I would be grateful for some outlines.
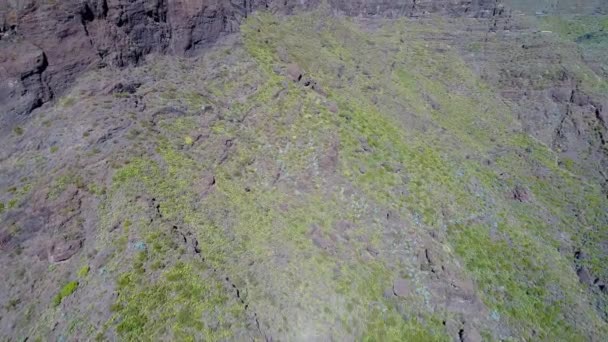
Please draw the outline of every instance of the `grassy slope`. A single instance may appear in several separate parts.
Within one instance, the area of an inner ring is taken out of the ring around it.
[[[597,70],[604,78],[604,83],[602,87],[595,86],[596,90],[605,94],[608,88],[605,83],[605,79],[608,74],[608,58],[605,52],[608,48],[608,16],[604,15],[588,16],[576,15],[570,16],[554,16],[544,17],[540,19],[540,25],[543,29],[553,31],[563,40],[576,43],[578,49],[585,60],[596,66]]]
[[[163,119],[149,136],[133,144],[142,150],[117,169],[100,208],[98,249],[116,248],[106,270],[116,278],[119,295],[112,306],[113,316],[98,334],[142,341],[163,338],[242,339],[266,332],[292,340],[326,336],[365,338],[369,340],[450,340],[441,321],[449,313],[428,304],[426,275],[415,265],[413,243],[406,235],[387,242],[386,233],[390,229],[442,236],[446,255],[457,258],[475,281],[481,298],[490,310],[487,319],[505,325],[508,336],[502,336],[481,325],[480,330],[489,339],[510,337],[516,340],[575,340],[598,339],[608,331],[575,274],[571,261],[573,247],[584,246],[593,257],[588,263],[594,272],[605,277],[607,257],[597,244],[607,238],[606,200],[599,187],[558,166],[557,157],[546,147],[521,132],[507,105],[471,71],[448,44],[423,39],[450,28],[443,21],[415,22],[404,20],[388,22],[380,29],[367,29],[349,19],[324,18],[324,12],[279,19],[265,13],[249,18],[242,29],[244,46],[217,52],[209,58],[230,60],[214,79],[198,80],[206,69],[159,62],[140,72],[166,75],[153,93],[151,106],[178,103],[190,108],[184,117]],[[340,220],[348,220],[356,226],[347,239],[334,241],[331,252],[322,252],[310,239],[310,228],[317,225],[327,237]],[[278,72],[289,62],[296,62],[328,93],[326,97],[289,82]],[[395,302],[382,296],[397,275],[411,280],[416,289],[410,297]],[[170,235],[173,224],[197,237],[204,261],[194,257]],[[209,125],[197,113],[206,102],[221,110],[221,115]],[[241,289],[250,309],[243,307],[226,288],[224,277]],[[524,204],[509,198],[515,185],[529,190],[531,201]],[[153,221],[148,207],[134,197],[154,198],[161,205]],[[202,192],[201,175],[214,174],[214,191]],[[399,227],[389,227],[383,219],[388,210],[402,218]],[[366,258],[361,251],[370,245],[383,251],[378,258]],[[220,147],[233,138],[230,157],[222,161]],[[261,317],[259,329],[251,321],[252,309]],[[401,260],[385,252],[391,248],[405,255]],[[338,114],[327,109],[329,100],[339,105]],[[132,241],[144,241],[146,248],[133,248]],[[371,152],[361,153],[362,140],[371,147]],[[200,143],[193,143],[200,132],[208,136]],[[74,295],[88,286],[81,281]]]
[[[274,63],[272,42],[268,47],[264,39],[286,47],[294,58],[324,84],[330,85],[329,93],[349,115],[348,126],[341,130],[343,173],[372,196],[422,219],[425,229],[447,229],[451,244],[478,281],[487,303],[503,315],[520,337],[534,338],[534,332],[547,339],[581,336],[606,328],[584,298],[567,256],[558,253],[563,233],[592,245],[604,239],[606,232],[605,201],[596,186],[586,184],[570,173],[556,166],[556,157],[545,147],[511,128],[516,127],[507,107],[488,88],[475,78],[448,46],[435,46],[419,39],[425,31],[441,29],[441,22],[426,27],[411,23],[394,23],[371,35],[361,32],[348,22],[325,24],[308,17],[279,24],[281,29],[271,30],[273,20],[265,17],[267,30],[249,45],[257,59],[269,64]],[[364,161],[377,174],[360,176],[354,170],[362,159],[347,147],[354,141],[352,135],[364,135],[385,155],[375,155]],[[410,180],[408,197],[390,195],[395,181],[381,169],[380,160],[396,160],[404,164]],[[424,133],[400,122],[402,113],[390,107],[390,100],[399,98],[409,110],[430,126]],[[531,189],[534,199],[529,205],[507,200],[508,188],[520,183]],[[332,65],[345,64],[353,72],[352,79],[342,90],[330,86],[337,82]],[[602,272],[605,255],[596,250],[595,271]],[[535,176],[533,171],[539,167],[549,168],[550,176],[543,180]],[[483,160],[491,153],[500,153],[495,166],[484,165]],[[381,100],[375,106],[370,100],[374,91]],[[576,220],[573,213],[584,212],[584,220]],[[429,102],[428,98],[439,104],[437,111]],[[583,321],[576,319],[577,314],[589,317]],[[509,175],[509,179],[500,179],[500,173]],[[442,53],[433,53],[442,47]]]

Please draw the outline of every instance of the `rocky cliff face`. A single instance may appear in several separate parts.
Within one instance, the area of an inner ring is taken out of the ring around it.
[[[168,53],[180,55],[190,55],[200,47],[208,45],[222,35],[237,31],[242,20],[254,10],[261,9],[290,13],[300,9],[307,9],[319,5],[320,0],[245,0],[241,1],[215,0],[194,1],[190,0],[156,0],[152,1],[132,0],[42,1],[38,0],[18,1],[0,0],[0,77],[3,81],[0,85],[0,110],[3,114],[0,121],[8,122],[16,115],[27,114],[64,91],[85,70],[106,65],[118,65],[137,64],[144,55],[151,53]],[[497,15],[496,0],[358,0],[354,1],[330,0],[330,5],[338,13],[353,16],[419,16],[431,13],[440,13],[456,16],[478,16],[485,17]]]

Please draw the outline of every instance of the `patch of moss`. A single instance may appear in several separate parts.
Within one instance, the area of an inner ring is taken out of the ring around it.
[[[78,277],[81,278],[86,278],[88,275],[90,270],[90,266],[88,265],[86,265],[79,269],[79,270],[77,273]]]
[[[4,309],[8,311],[10,311],[16,309],[19,304],[21,303],[21,299],[17,298],[12,298],[14,299],[10,299],[4,306]]]
[[[65,96],[58,101],[58,106],[63,107],[69,107],[73,106],[76,102],[76,100],[74,97],[70,96]]]
[[[74,293],[77,289],[79,285],[79,281],[71,281],[62,287],[58,294],[53,298],[53,303],[56,307],[57,306],[63,301],[63,299],[68,297]]]
[[[8,209],[12,209],[16,207],[18,204],[18,200],[16,199],[12,199],[8,201],[8,206],[7,204]]]
[[[97,195],[101,195],[105,194],[106,190],[104,186],[94,183],[90,182],[92,183],[87,184],[87,191],[93,194]]]

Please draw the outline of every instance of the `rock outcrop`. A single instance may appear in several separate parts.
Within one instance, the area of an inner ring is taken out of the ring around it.
[[[144,55],[151,53],[168,53],[180,55],[190,55],[200,47],[208,45],[224,34],[237,31],[240,23],[252,11],[260,9],[290,13],[297,10],[312,8],[320,4],[322,0],[204,0],[200,1],[186,0],[83,0],[50,1],[30,0],[17,2],[0,0],[0,114],[0,121],[6,127],[16,116],[26,114],[65,91],[78,75],[88,69],[108,65],[123,66],[139,63]],[[431,13],[441,13],[446,15],[486,17],[494,15],[501,11],[495,0],[328,0],[329,4],[336,13],[352,16],[419,16]]]

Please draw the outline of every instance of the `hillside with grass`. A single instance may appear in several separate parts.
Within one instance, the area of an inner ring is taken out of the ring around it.
[[[608,174],[608,147],[604,138],[608,128],[607,17],[596,12],[577,16],[521,14],[489,19],[435,15],[391,18],[343,16],[326,5],[290,15],[260,11],[245,18],[238,33],[227,34],[192,58],[150,53],[139,66],[89,69],[60,97],[15,122],[0,143],[0,257],[0,340],[273,341],[603,341],[608,335]]]

